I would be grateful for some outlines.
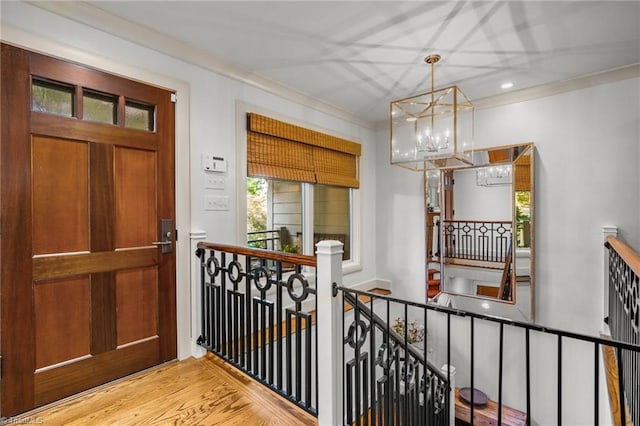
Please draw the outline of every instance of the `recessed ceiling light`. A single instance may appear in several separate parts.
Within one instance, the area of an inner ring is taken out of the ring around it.
[[[513,83],[511,82],[506,82],[501,85],[502,90],[503,89],[509,89],[513,87]]]
[[[413,122],[417,121],[417,118],[415,117],[409,116],[411,117],[407,117],[406,120],[408,122]]]

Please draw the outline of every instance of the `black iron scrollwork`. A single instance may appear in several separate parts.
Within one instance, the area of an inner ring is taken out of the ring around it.
[[[207,274],[212,278],[217,277],[220,271],[220,265],[218,260],[212,253],[210,257],[207,260],[205,266]]]
[[[309,293],[309,284],[307,280],[301,273],[296,273],[289,276],[286,283],[288,293],[292,300],[298,303],[304,301],[307,297]],[[300,294],[297,294],[294,289],[295,282],[299,282],[301,285],[301,290]]]

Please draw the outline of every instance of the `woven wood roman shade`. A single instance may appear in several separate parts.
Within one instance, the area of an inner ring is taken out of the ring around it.
[[[270,178],[355,188],[359,188],[358,169],[358,157],[362,154],[360,144],[253,113],[247,113],[247,168],[249,176]]]
[[[514,166],[515,172],[514,181],[515,191],[531,191],[531,157],[529,154],[518,159]]]

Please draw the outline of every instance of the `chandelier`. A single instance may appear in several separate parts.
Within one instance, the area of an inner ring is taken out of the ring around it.
[[[456,86],[435,90],[434,85],[434,66],[441,59],[440,55],[434,54],[426,57],[425,62],[431,66],[431,91],[390,102],[390,126],[391,164],[408,168],[413,170],[444,169],[467,167],[473,164],[473,104]]]

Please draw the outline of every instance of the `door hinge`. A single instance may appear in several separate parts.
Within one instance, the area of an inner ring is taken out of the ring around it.
[[[175,93],[171,93],[171,102],[176,103],[177,101],[177,94]]]
[[[178,231],[176,228],[174,234],[175,241],[179,240],[178,239]]]

